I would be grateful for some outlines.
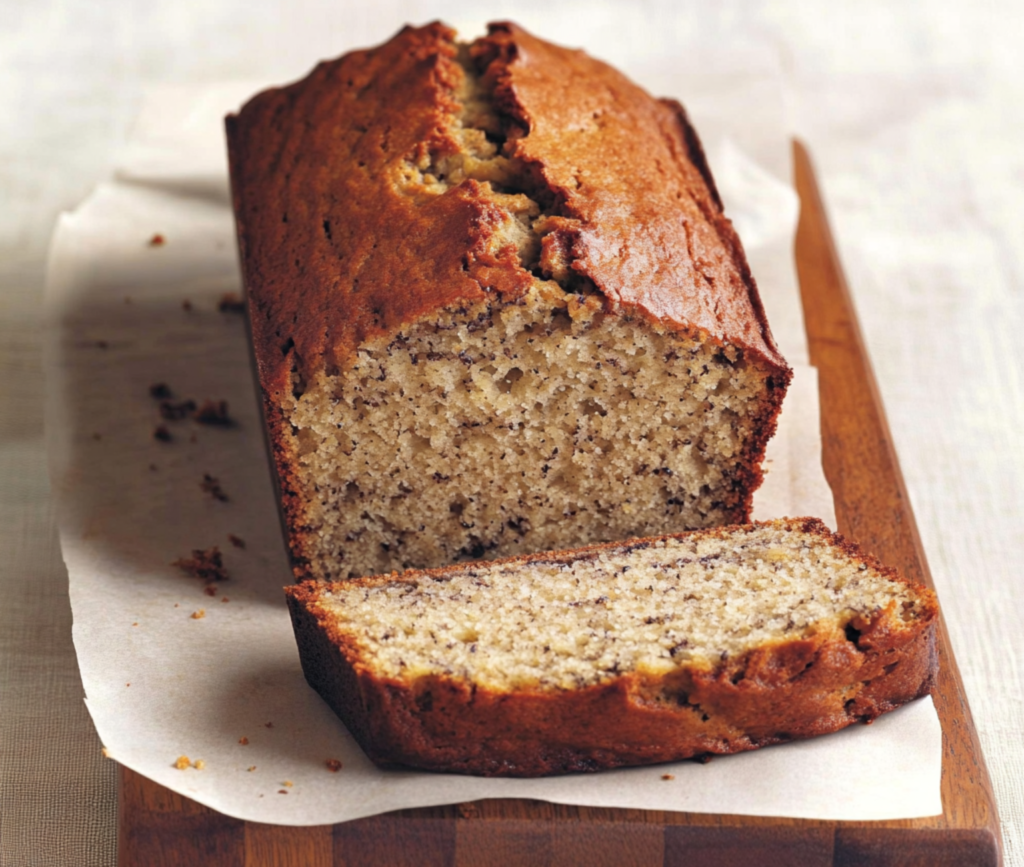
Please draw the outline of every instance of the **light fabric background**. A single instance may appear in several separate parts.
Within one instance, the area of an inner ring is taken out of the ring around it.
[[[115,853],[114,768],[102,760],[84,708],[73,652],[64,572],[49,503],[42,436],[41,297],[47,245],[58,211],[74,207],[109,170],[117,148],[126,138],[144,86],[161,81],[196,82],[240,77],[285,80],[303,74],[315,59],[383,40],[403,22],[442,17],[455,22],[511,17],[549,38],[589,47],[615,63],[616,44],[648,46],[654,60],[701,47],[763,55],[780,68],[790,86],[791,120],[813,150],[962,673],[995,786],[1010,865],[1024,865],[1024,585],[1016,578],[1024,537],[1024,457],[1018,444],[1024,424],[1023,354],[1017,345],[1024,323],[1024,8],[1014,3],[668,3],[587,2],[443,3],[244,2],[237,0],[80,3],[67,0],[0,0],[0,450],[0,865],[112,865]]]

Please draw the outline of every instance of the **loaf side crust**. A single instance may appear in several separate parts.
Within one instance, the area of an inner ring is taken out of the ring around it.
[[[369,757],[377,764],[492,776],[537,776],[675,761],[707,754],[728,754],[833,732],[859,721],[865,722],[930,692],[937,672],[935,626],[938,610],[933,592],[909,582],[812,518],[779,523],[797,527],[879,572],[914,589],[922,603],[922,616],[908,628],[886,609],[859,621],[847,636],[819,633],[796,639],[767,642],[745,654],[711,664],[686,661],[666,675],[634,670],[582,689],[537,689],[495,690],[443,676],[422,676],[406,681],[376,675],[348,634],[335,629],[318,601],[326,585],[309,582],[286,589],[305,677],[348,727]],[[490,565],[563,562],[598,552],[659,541],[647,539],[493,561]],[[345,581],[346,586],[418,581],[424,577],[439,578],[464,566]],[[708,537],[727,538],[731,528],[661,538]]]

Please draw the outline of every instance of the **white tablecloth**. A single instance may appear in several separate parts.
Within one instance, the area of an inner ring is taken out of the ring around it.
[[[148,84],[247,78],[281,81],[302,75],[316,59],[386,39],[401,23],[441,16],[456,24],[511,16],[548,39],[583,46],[612,63],[643,46],[651,61],[626,70],[656,88],[658,65],[687,51],[709,52],[727,67],[729,56],[754,54],[787,76],[794,125],[812,147],[997,795],[1009,865],[1024,865],[1024,589],[1015,572],[1024,547],[1024,450],[1024,356],[1017,339],[1024,331],[1024,85],[1024,6],[1007,0],[972,9],[954,2],[738,3],[518,2],[514,4],[379,2],[373,8],[330,0],[251,3],[238,0],[77,3],[72,0],[7,0],[0,18],[0,377],[0,865],[110,865],[116,856],[114,767],[102,759],[84,707],[73,653],[64,570],[54,534],[42,440],[41,299],[47,245],[58,211],[73,207],[107,172]]]

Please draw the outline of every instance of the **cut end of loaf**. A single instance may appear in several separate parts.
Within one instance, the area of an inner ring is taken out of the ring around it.
[[[868,721],[930,691],[935,673],[934,621],[938,611],[932,591],[899,578],[812,519],[797,519],[595,546],[583,549],[333,583],[306,582],[287,591],[305,677],[342,719],[370,757],[378,764],[487,775],[532,776],[672,761],[699,755],[732,753],[832,732],[861,720]]]
[[[723,524],[746,519],[773,407],[765,398],[770,372],[748,363],[738,350],[656,330],[641,323],[603,314],[599,304],[540,287],[516,304],[455,312],[408,329],[391,341],[360,349],[357,362],[344,377],[322,375],[286,403],[307,528],[309,576],[326,580],[522,553]]]
[[[820,524],[811,532],[796,522],[633,541],[576,552],[547,554],[495,564],[477,563],[465,567],[342,583],[311,591],[320,618],[348,637],[350,651],[380,678],[411,682],[423,677],[446,677],[498,692],[582,689],[628,675],[663,678],[679,668],[711,671],[758,648],[814,638],[856,642],[867,625],[884,618],[890,631],[913,631],[935,614],[931,596],[835,544]]]

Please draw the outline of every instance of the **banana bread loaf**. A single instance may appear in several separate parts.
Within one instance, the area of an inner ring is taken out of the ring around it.
[[[615,70],[583,53],[542,42],[512,24],[492,24],[488,36],[461,46],[446,26],[406,28],[384,45],[320,64],[304,81],[260,94],[227,122],[233,194],[254,350],[295,576],[327,580],[745,521],[791,371],[776,348],[738,238],[725,216],[695,132],[678,102],[654,99]]]
[[[932,591],[906,581],[812,519],[794,519],[595,546],[580,549],[331,583],[307,582],[286,590],[305,675],[375,763],[487,775],[530,776],[664,762],[703,754],[730,753],[835,731],[859,720],[866,721],[930,691],[936,668],[934,637],[936,601]]]

